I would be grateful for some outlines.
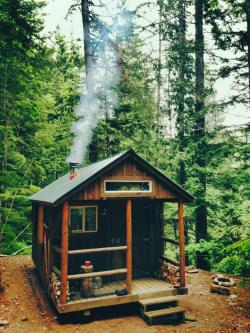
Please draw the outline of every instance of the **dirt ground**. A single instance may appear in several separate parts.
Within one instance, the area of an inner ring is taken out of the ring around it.
[[[63,319],[59,319],[53,307],[48,301],[42,289],[37,276],[30,256],[18,256],[14,257],[4,257],[0,258],[0,267],[3,272],[3,279],[5,286],[4,294],[0,294],[0,320],[8,320],[8,325],[0,326],[0,332],[21,333],[59,332],[68,333],[99,333],[103,332],[116,333],[166,333],[170,332],[183,333],[189,332],[196,333],[222,333],[239,332],[241,333],[250,332],[250,289],[245,289],[236,287],[231,289],[231,296],[225,296],[209,293],[209,287],[211,280],[211,273],[201,271],[192,275],[191,284],[189,287],[189,294],[184,296],[178,296],[181,306],[185,308],[186,312],[186,322],[177,326],[169,325],[162,325],[150,326],[144,322],[141,318],[136,307],[129,305],[96,310],[87,323],[80,313],[73,315],[68,315]]]

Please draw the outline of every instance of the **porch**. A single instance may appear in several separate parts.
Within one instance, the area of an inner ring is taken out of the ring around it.
[[[124,304],[129,303],[135,303],[141,300],[150,299],[161,297],[176,295],[176,289],[170,284],[162,280],[154,278],[142,278],[138,279],[133,279],[131,287],[131,293],[127,295],[123,296],[117,296],[114,291],[126,288],[126,281],[124,280],[105,283],[103,287],[95,290],[94,297],[88,298],[80,298],[75,300],[69,301],[65,304],[61,304],[52,298],[55,306],[59,313],[65,313],[69,312],[86,310],[101,307]]]
[[[121,222],[123,217],[123,223],[116,223],[117,211],[114,219],[109,219],[112,226],[119,226],[119,230],[115,234],[120,240],[125,233],[126,238],[121,244],[114,246],[96,247],[83,249],[77,246],[73,249],[69,249],[69,205],[66,201],[63,206],[62,213],[61,246],[53,246],[54,258],[58,258],[58,266],[53,264],[52,269],[60,280],[60,284],[59,299],[53,299],[56,307],[59,312],[70,312],[104,306],[135,302],[143,299],[160,297],[175,294],[176,291],[172,285],[162,280],[156,279],[158,262],[163,253],[161,247],[161,238],[165,241],[161,235],[162,230],[160,229],[155,233],[154,226],[158,228],[158,219],[154,218],[150,219],[150,206],[155,207],[156,201],[151,200],[147,202],[147,209],[143,209],[143,202],[135,200],[128,199],[119,205],[117,201],[115,205],[109,205],[116,208],[120,212],[119,219]],[[84,279],[93,279],[100,276],[104,282],[103,287],[96,289],[93,297],[89,298],[82,298],[80,294],[81,286],[78,287],[79,296],[70,300],[67,296],[70,288],[68,287],[69,283],[80,282]],[[184,241],[183,218],[183,202],[179,200],[178,205],[179,239],[178,245],[180,252],[180,283],[178,291],[186,290],[185,279]],[[95,263],[93,272],[79,272],[80,263],[86,260],[90,260]],[[125,289],[128,294],[123,296],[117,296],[114,291]],[[143,241],[136,243],[137,234],[143,237]],[[81,245],[87,243],[81,238],[79,238]],[[108,226],[106,215],[103,225]],[[74,246],[78,245],[74,237]],[[142,217],[138,212],[144,212]],[[132,205],[134,214],[132,218]],[[104,246],[103,242],[98,244]],[[96,257],[91,258],[91,254]],[[107,265],[107,261],[112,265]],[[75,270],[70,268],[72,265]],[[151,261],[153,266],[149,265]],[[111,235],[111,231],[107,234]]]

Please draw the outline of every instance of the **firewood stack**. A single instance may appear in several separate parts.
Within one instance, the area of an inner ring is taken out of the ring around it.
[[[167,282],[172,284],[175,285],[177,284],[179,276],[179,267],[176,266],[165,261],[163,261],[161,262],[160,271],[160,277]]]
[[[50,291],[52,295],[52,297],[58,302],[56,303],[60,303],[61,287],[61,283],[59,279],[55,273],[53,272],[52,271],[50,278]],[[70,299],[69,286],[69,282],[67,282],[67,301],[71,300]]]

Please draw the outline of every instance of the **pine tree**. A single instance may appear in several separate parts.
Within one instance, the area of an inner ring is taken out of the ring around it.
[[[196,212],[196,241],[206,240],[208,235],[207,220],[206,190],[207,183],[206,172],[206,157],[207,143],[205,117],[205,106],[204,102],[205,94],[205,82],[204,51],[203,13],[204,5],[203,0],[196,0],[195,3],[195,63],[196,85],[195,122],[194,133],[194,137],[196,141],[195,154],[194,159],[195,159],[197,174],[199,182],[199,187]],[[207,269],[209,264],[204,256],[197,255],[197,267]]]
[[[212,34],[216,45],[219,50],[228,51],[223,53],[220,57],[222,62],[219,74],[222,78],[228,78],[231,74],[235,79],[235,90],[232,102],[243,103],[250,107],[250,0],[238,1],[239,0],[220,1],[206,0],[204,3],[205,17],[206,22],[212,27]]]

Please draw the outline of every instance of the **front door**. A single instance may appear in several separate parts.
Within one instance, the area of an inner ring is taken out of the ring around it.
[[[132,250],[133,274],[134,278],[146,277],[151,275],[152,271],[152,253],[153,249],[152,242],[154,233],[153,228],[150,205],[150,201],[146,200],[134,200],[132,203],[132,241],[133,245]]]
[[[152,222],[152,213],[150,200],[132,200],[132,265],[133,278],[137,278],[150,276],[152,274],[154,263],[152,262],[154,257],[154,245],[153,247],[154,239],[154,225]],[[106,218],[107,228],[107,246],[119,246],[126,245],[126,200],[110,200],[107,204],[107,214]],[[109,257],[109,269],[117,269],[126,267],[126,251],[117,251],[115,252],[110,252]],[[120,276],[113,276],[111,280],[120,280],[126,277],[118,275]]]

